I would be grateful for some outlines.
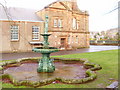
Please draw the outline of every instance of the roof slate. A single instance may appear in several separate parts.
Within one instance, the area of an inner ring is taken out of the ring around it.
[[[39,22],[43,21],[42,18],[41,18],[38,16],[37,15],[35,12],[36,12],[36,10],[23,8],[13,7],[5,8],[7,7],[0,6],[0,20],[7,20],[20,21],[28,21]]]

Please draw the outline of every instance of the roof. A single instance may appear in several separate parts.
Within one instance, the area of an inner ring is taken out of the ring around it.
[[[45,8],[47,8],[53,4],[57,3],[58,2],[68,9],[69,9],[69,7],[63,3],[62,4],[62,0],[58,0],[57,0],[53,2],[44,7]],[[64,1],[66,0],[63,0]]]
[[[84,13],[89,14],[87,12],[83,11],[82,11],[78,8],[77,1],[75,0],[57,0],[44,7],[45,8],[49,8],[49,5],[50,7],[53,3],[54,4],[58,2],[62,5],[68,10],[73,10],[71,11],[77,13],[82,14],[86,14]],[[71,2],[72,6],[73,7],[66,6],[68,5],[63,2]],[[40,11],[41,11],[41,10],[40,9]]]
[[[37,15],[35,12],[36,12],[36,10],[23,8],[15,7],[11,7],[7,8],[2,6],[0,6],[0,20],[7,20],[20,21],[28,21],[39,22],[44,21],[38,16]]]

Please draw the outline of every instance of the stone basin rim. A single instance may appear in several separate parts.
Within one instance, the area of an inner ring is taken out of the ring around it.
[[[47,53],[58,52],[60,49],[53,47],[49,47],[48,49],[41,47],[35,47],[37,48],[33,48],[32,51],[43,53]]]
[[[46,48],[42,47],[36,47],[32,49],[59,49],[55,47],[50,47]]]
[[[52,34],[48,33],[43,33],[39,35],[46,36],[50,36]]]
[[[89,62],[87,59],[82,59],[78,58],[80,59],[76,58],[77,59],[75,60],[75,58],[71,59],[67,58],[53,58],[59,61],[59,60],[62,61],[60,60],[64,61],[68,60],[73,61],[75,61],[73,60],[77,61],[84,62],[82,63],[86,66],[93,66],[87,70],[86,73],[88,76],[87,78],[80,79],[74,80],[76,79],[72,79],[58,78],[54,78],[50,80],[46,80],[39,82],[33,83],[35,82],[23,81],[19,81],[15,79],[15,78],[10,75],[5,76],[8,77],[14,85],[18,85],[16,86],[23,85],[28,86],[37,87],[52,83],[52,82],[57,80],[63,83],[74,84],[79,84],[94,80],[97,76],[95,72],[93,71],[98,70],[102,69],[103,68],[99,65],[94,63]],[[23,59],[18,59],[13,62],[14,61],[12,61],[8,63],[9,62],[3,63],[2,67],[3,66],[7,66],[6,65],[14,63],[18,63],[22,61],[31,60],[36,60],[37,59],[38,61],[38,58],[21,58]],[[2,77],[5,77],[3,73]],[[0,77],[1,79],[1,75]]]

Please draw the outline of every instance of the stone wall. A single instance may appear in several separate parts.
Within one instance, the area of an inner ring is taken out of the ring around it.
[[[61,2],[55,2],[52,4],[37,12],[37,15],[43,18],[44,21],[45,19],[45,15],[48,15],[49,19],[49,28],[48,32],[52,34],[49,38],[50,46],[52,46],[60,48],[61,46],[61,38],[64,38],[65,40],[65,47],[66,49],[71,48],[78,48],[89,47],[89,24],[88,26],[89,19],[88,21],[89,15],[88,16],[87,12],[83,12],[79,10],[78,11],[73,11],[72,8],[72,2],[68,2],[67,1],[63,2],[62,1],[62,5]],[[62,21],[62,25],[61,29],[60,27],[54,27],[54,19],[61,19]],[[72,22],[73,20],[74,17],[77,21],[78,25],[78,29],[73,29],[72,25],[74,24]],[[70,41],[68,41],[68,38],[70,38]],[[78,9],[77,5],[76,8]],[[73,8],[76,10],[75,7]],[[63,5],[64,2],[65,5]],[[68,8],[65,7],[68,6]],[[74,3],[76,3],[75,1]],[[76,40],[77,39],[79,40]]]
[[[39,31],[40,33],[44,31],[42,31],[43,27],[43,23],[37,22],[33,22],[17,21],[1,21],[0,24],[2,24],[2,31],[1,29],[2,40],[0,40],[2,44],[1,45],[2,49],[0,49],[0,52],[23,52],[31,51],[33,47],[36,47],[32,45],[31,46],[30,42],[37,42],[33,40],[32,39],[32,26],[38,26],[40,27]],[[11,33],[10,26],[13,25],[18,25],[19,27],[19,40],[15,41],[12,41],[11,38]],[[38,41],[42,40],[42,37],[40,37],[39,40],[36,41]]]
[[[71,2],[63,1],[65,2],[55,2],[49,5],[43,9],[35,13],[45,21],[45,15],[48,15],[49,17],[49,23],[48,32],[52,34],[49,38],[49,40],[50,46],[55,47],[67,49],[81,48],[85,47],[89,47],[89,24],[88,26],[89,19],[88,21],[89,16],[87,12],[83,12],[77,9],[79,8],[76,6],[72,7],[73,3]],[[33,45],[29,43],[32,42],[41,42],[43,41],[43,37],[41,36],[40,35],[39,40],[32,40],[32,26],[40,26],[39,33],[40,34],[44,32],[44,22],[37,22],[19,21],[13,21],[3,20],[5,21],[0,20],[0,33],[2,37],[0,41],[1,45],[0,50],[0,52],[27,52],[32,50],[32,48],[36,47],[40,47],[40,45]],[[17,41],[11,41],[11,38],[10,25],[18,25],[19,27],[19,40]],[[54,27],[54,19],[57,19],[55,18],[63,20],[62,21],[62,27]],[[78,29],[73,29],[73,19],[74,17],[77,21],[78,25]],[[76,2],[74,2],[74,5],[77,5]]]

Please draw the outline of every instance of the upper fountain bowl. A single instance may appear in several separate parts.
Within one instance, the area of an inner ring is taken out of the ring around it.
[[[59,49],[54,47],[50,47],[47,49],[46,49],[43,47],[35,47],[37,48],[33,48],[32,51],[40,53],[47,53],[58,52],[59,50]]]

